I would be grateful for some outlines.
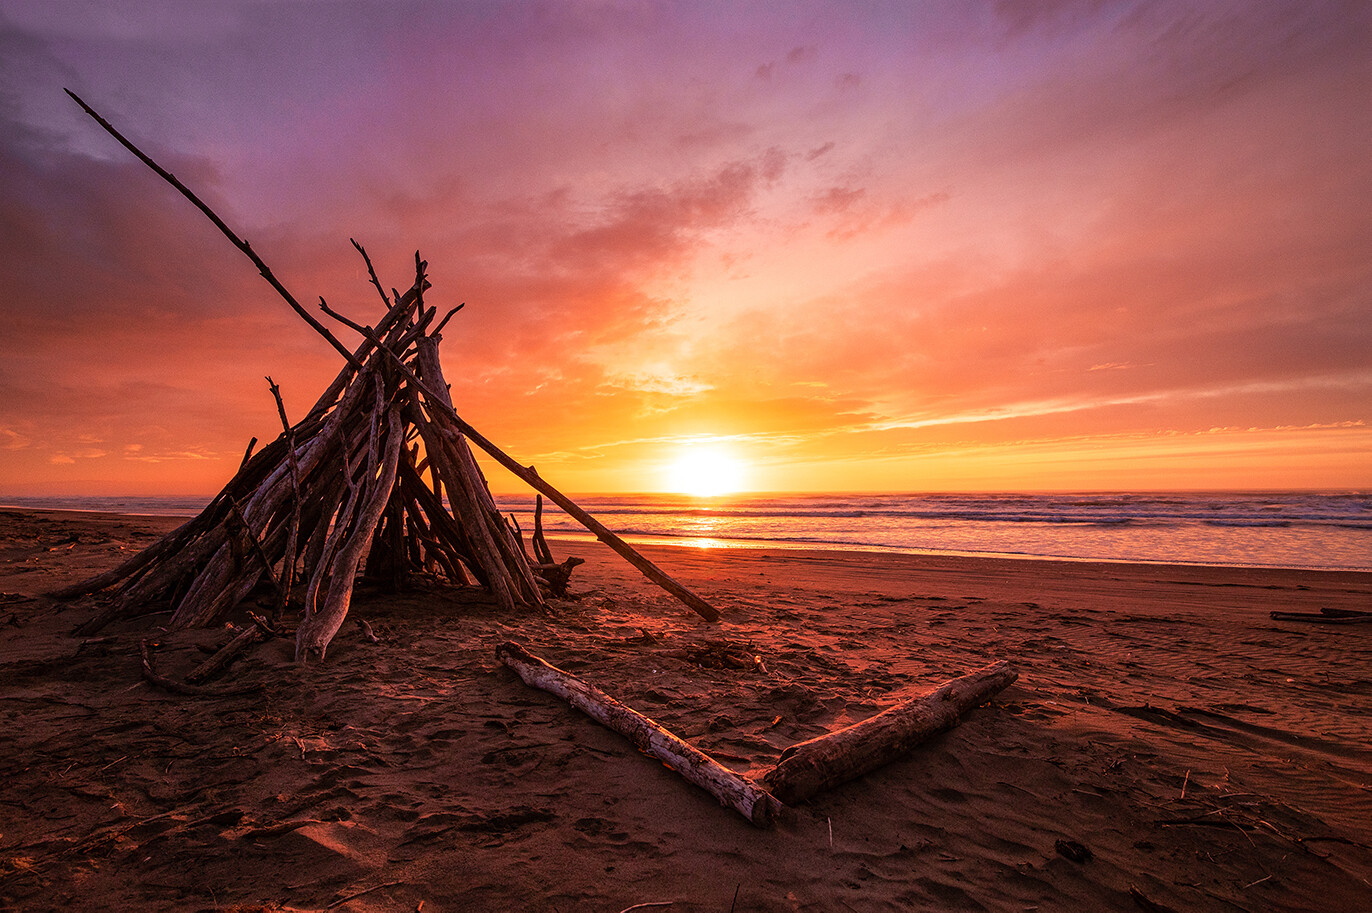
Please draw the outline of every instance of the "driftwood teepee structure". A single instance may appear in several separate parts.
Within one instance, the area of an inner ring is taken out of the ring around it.
[[[191,201],[240,249],[290,306],[345,357],[346,365],[302,420],[290,424],[275,383],[271,385],[285,430],[254,455],[251,444],[237,473],[201,514],[115,569],[53,595],[67,598],[101,593],[108,601],[80,631],[89,634],[114,620],[146,612],[150,603],[171,602],[173,629],[216,625],[265,578],[275,590],[277,618],[285,614],[294,590],[304,590],[296,638],[297,660],[319,660],[345,619],[358,573],[396,580],[415,570],[437,574],[457,584],[480,583],[504,609],[543,604],[540,580],[565,583],[567,567],[527,558],[520,537],[499,512],[468,444],[469,439],[580,522],[649,577],[709,621],[719,613],[642,556],[528,468],[517,463],[457,415],[439,361],[440,332],[457,308],[435,324],[436,309],[425,305],[426,263],[416,253],[414,282],[407,292],[387,294],[363,248],[353,241],[387,310],[374,328],[353,323],[320,302],[322,311],[364,337],[357,349],[349,350],[287,291],[257,254],[191,191],[131,143],[78,97],[68,92],[102,127]]]

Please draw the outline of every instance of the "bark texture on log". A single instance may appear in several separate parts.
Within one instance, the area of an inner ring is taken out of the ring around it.
[[[521,465],[454,413],[443,417],[452,421],[457,430],[468,437],[503,466],[537,491],[545,495],[649,579],[708,621],[718,621],[721,615],[714,607],[661,569],[533,471]]]
[[[326,594],[323,601],[301,620],[297,633],[296,661],[318,661],[323,659],[328,645],[346,618],[359,565],[365,557],[382,514],[394,488],[400,452],[403,446],[402,426],[398,411],[392,407],[385,415],[387,423],[384,455],[372,454],[381,460],[379,471],[373,462],[369,462],[363,484],[359,486],[355,496],[359,509],[346,539],[333,557],[329,571]]]
[[[964,714],[990,699],[1015,681],[1018,675],[1006,661],[999,661],[949,682],[924,695],[903,702],[855,725],[788,747],[775,766],[757,778],[779,801],[789,804],[801,802],[821,792],[865,774],[894,761],[925,740],[955,726]]]
[[[729,770],[650,719],[628,707],[577,677],[553,666],[514,643],[505,641],[496,648],[496,656],[530,685],[555,695],[607,727],[630,739],[640,750],[670,767],[688,781],[706,790],[723,804],[734,809],[756,826],[768,827],[779,810],[779,803],[760,785],[747,777]]]
[[[255,623],[247,627],[202,663],[186,675],[186,682],[194,686],[212,678],[225,670],[234,659],[251,645],[266,639],[266,633]]]
[[[464,437],[439,426],[439,452],[446,458],[447,472],[443,473],[454,512],[461,511],[466,526],[479,543],[478,556],[489,562],[484,571],[499,580],[498,596],[508,593],[509,609],[517,602],[537,606],[543,604],[543,599],[522,551],[510,540],[510,533],[494,504],[485,480]],[[438,341],[430,336],[418,341],[416,359],[420,376],[434,392],[437,402],[449,412],[454,410],[438,356]]]

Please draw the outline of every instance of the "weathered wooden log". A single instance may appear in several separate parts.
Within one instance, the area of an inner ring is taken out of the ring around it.
[[[518,545],[520,550],[532,570],[538,562],[533,556],[531,556],[525,542],[522,529],[515,514],[510,512],[506,518],[512,532],[513,537]]]
[[[534,606],[543,605],[543,600],[528,564],[521,551],[511,539],[510,532],[494,503],[485,480],[464,438],[440,427],[443,454],[449,458],[449,471],[458,478],[448,480],[449,499],[456,511],[460,501],[472,524],[480,528],[479,541],[483,554],[488,546],[493,548],[491,559],[500,576],[508,577],[512,599]],[[440,405],[448,412],[454,411],[438,355],[438,341],[430,336],[419,340],[415,361],[419,368],[418,375],[425,381]]]
[[[299,536],[301,527],[303,506],[299,463],[297,458],[295,432],[288,420],[279,386],[268,376],[267,381],[278,410],[278,415],[283,427],[283,436],[287,445],[287,454],[292,490],[292,512],[286,547],[282,559],[277,601],[272,612],[273,619],[278,620],[283,616],[288,606],[291,590],[295,582],[294,578],[299,549]]]
[[[510,575],[516,583],[523,602],[528,605],[541,606],[545,603],[541,590],[527,558],[515,537],[513,531],[500,513],[495,509],[493,501],[489,510],[484,511],[484,517],[496,544],[504,566],[510,569]]]
[[[964,714],[990,699],[1018,679],[1008,662],[1000,661],[949,682],[924,695],[903,702],[852,726],[791,746],[783,752],[777,764],[756,779],[779,800],[788,804],[801,802],[821,792],[865,774],[895,760],[925,740],[956,725]]]
[[[475,564],[481,568],[483,584],[490,590],[503,609],[511,612],[521,603],[518,584],[501,561],[499,546],[492,535],[479,502],[479,493],[464,479],[457,454],[440,429],[426,423],[422,426],[427,430],[426,447],[432,446],[431,460],[448,496],[448,504],[468,544],[469,553]]]
[[[1269,616],[1275,620],[1327,624],[1361,624],[1372,623],[1372,614],[1361,614],[1353,613],[1350,609],[1351,614],[1335,614],[1325,610],[1319,613],[1307,613],[1272,611]]]
[[[241,603],[256,588],[264,574],[262,567],[259,563],[247,561],[240,566],[240,571],[231,581],[225,592],[222,603],[226,612]],[[287,534],[287,528],[278,525],[270,530],[264,549],[272,554],[281,554]],[[224,616],[222,612],[213,616],[212,621],[218,621]],[[209,626],[210,620],[200,626]]]
[[[664,572],[528,467],[521,465],[459,416],[432,387],[419,378],[397,355],[387,352],[394,360],[396,368],[433,406],[429,413],[436,423],[448,425],[456,432],[473,441],[504,467],[538,492],[547,496],[591,531],[603,542],[651,580],[708,621],[717,621],[720,616],[714,607]]]
[[[665,764],[690,782],[704,789],[725,805],[734,809],[756,826],[767,827],[780,809],[779,803],[760,785],[747,777],[729,770],[656,723],[573,675],[555,667],[515,643],[505,641],[496,648],[496,656],[530,685],[558,696],[602,724],[628,738],[642,751]]]
[[[153,686],[173,693],[190,696],[224,697],[255,692],[261,690],[256,686],[246,686],[224,690],[207,688],[175,681],[158,673],[153,664],[149,650],[149,640],[140,641],[140,652],[142,675],[143,679]]]
[[[425,485],[417,470],[401,465],[402,484],[415,509],[411,511],[411,518],[423,529],[427,528],[432,532],[434,539],[442,544],[453,558],[460,559],[461,566],[470,570],[470,575],[464,573],[459,582],[474,581],[483,587],[487,586],[485,571],[472,556],[474,552],[466,531],[443,506],[440,495]]]
[[[341,494],[339,504],[331,519],[323,518],[327,524],[326,528],[321,522],[321,532],[326,533],[324,544],[316,559],[311,562],[312,574],[306,590],[305,605],[306,618],[314,613],[322,602],[320,594],[326,594],[332,576],[334,560],[347,542],[363,498],[364,478],[356,478],[359,470],[346,458],[340,475],[346,484],[346,491]]]
[[[568,594],[570,578],[574,568],[584,563],[584,559],[577,557],[568,557],[563,563],[540,563],[533,566],[533,570],[548,586],[553,596],[564,597]]]
[[[707,602],[661,569],[533,471],[521,465],[454,412],[440,412],[435,413],[436,419],[452,423],[456,430],[475,443],[501,465],[537,491],[545,495],[649,579],[708,621],[717,621],[720,617],[719,612]]]
[[[482,585],[482,574],[472,558],[464,532],[444,508],[437,495],[424,484],[415,467],[403,461],[400,470],[401,489],[406,498],[406,513],[409,523],[409,542],[406,547],[415,549],[415,564],[421,563],[418,554],[421,545],[433,559],[439,561],[450,580],[459,585],[475,583]]]
[[[266,633],[255,623],[247,627],[188,674],[185,679],[188,684],[197,685],[221,673],[239,655],[251,645],[266,639]]]
[[[369,476],[375,473],[375,458],[370,456],[371,440],[379,416],[372,414],[368,423],[366,443],[356,438],[349,440],[341,450],[330,457],[330,463],[320,468],[335,480],[325,488],[327,495],[317,499],[323,508],[315,519],[315,533],[307,548],[307,566],[312,572],[306,588],[305,605],[306,617],[314,612],[320,601],[320,593],[326,589],[333,561],[350,532],[362,498],[362,491]],[[366,468],[359,468],[364,460],[368,461]]]
[[[232,524],[231,529],[245,539],[253,554],[261,562],[263,572],[268,578],[274,591],[283,602],[286,594],[282,584],[275,572],[273,559],[268,556],[259,537],[246,521],[236,500],[230,499]]]
[[[235,582],[241,575],[241,563],[235,559],[235,548],[226,524],[214,530],[215,536],[205,536],[205,547],[218,543],[208,562],[194,573],[194,578],[178,602],[168,627],[173,630],[212,625],[233,606],[233,594],[236,590]],[[249,573],[254,575],[254,584],[261,573],[260,564],[254,563]],[[128,596],[141,602],[143,598],[132,592]]]
[[[539,562],[543,564],[557,564],[545,539],[542,520],[543,510],[543,494],[536,494],[536,500],[532,541],[534,550]]]
[[[532,567],[534,571],[549,588],[553,596],[566,597],[569,587],[570,577],[574,568],[584,563],[584,559],[569,556],[564,562],[557,562],[553,556],[545,538],[542,524],[543,498],[540,493],[536,498],[532,541],[537,561]]]
[[[47,593],[50,598],[61,600],[73,599],[111,587],[140,572],[173,551],[195,533],[198,517],[189,521],[161,538],[155,543],[127,559],[115,568],[74,584]]]
[[[305,531],[301,562],[302,568],[300,578],[307,586],[322,557],[332,521],[340,506],[347,488],[340,472],[332,472],[316,487],[312,487],[302,515],[302,530]]]
[[[384,455],[377,454],[381,462],[378,473],[374,478],[369,464],[367,483],[357,495],[362,504],[350,536],[334,558],[325,602],[303,618],[297,631],[296,660],[303,662],[318,661],[324,658],[326,648],[346,618],[359,565],[364,558],[382,513],[394,488],[400,452],[403,448],[403,429],[397,408],[388,408],[386,413],[387,431]]]

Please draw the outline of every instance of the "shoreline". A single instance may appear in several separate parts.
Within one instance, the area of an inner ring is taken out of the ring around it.
[[[835,542],[814,542],[798,543],[794,540],[743,539],[673,536],[662,534],[626,534],[621,537],[635,546],[653,546],[707,550],[738,551],[824,552],[885,554],[915,557],[945,557],[1013,561],[1061,562],[1106,565],[1134,565],[1251,570],[1288,570],[1300,572],[1342,572],[1372,574],[1372,566],[1362,567],[1171,561],[1162,559],[1139,559],[1086,557],[993,551],[977,551],[872,545]],[[549,541],[556,538],[572,543],[597,541],[592,533],[581,534],[548,534]]]
[[[1026,553],[928,549],[827,542],[800,543],[780,540],[674,536],[666,534],[630,534],[621,537],[637,548],[687,549],[705,551],[811,553],[843,553],[1001,561],[1166,567],[1305,572],[1364,574],[1372,576],[1372,567],[1304,566],[1298,565],[1186,562],[1145,559],[1123,559],[1037,555]],[[87,517],[111,520],[149,521],[160,526],[165,522],[168,531],[193,518],[197,514],[146,514],[87,509],[16,506],[0,504],[0,511],[68,516],[72,519]],[[547,534],[547,540],[567,543],[570,548],[584,544],[601,545],[590,531],[567,533],[559,531]]]
[[[223,631],[158,632],[159,616],[118,623],[88,639],[69,636],[94,604],[57,604],[38,594],[110,566],[184,520],[0,509],[0,767],[6,823],[0,830],[0,905],[32,910],[325,910],[555,909],[590,913],[670,901],[673,913],[818,909],[1132,909],[1140,902],[1197,911],[1360,909],[1372,879],[1372,625],[1328,626],[1271,621],[1270,610],[1372,609],[1372,574],[825,551],[644,547],[645,554],[723,611],[720,623],[704,624],[599,543],[549,538],[555,557],[585,557],[572,576],[573,599],[509,616],[478,590],[416,584],[397,595],[360,585],[349,618],[367,620],[382,642],[370,644],[351,620],[319,666],[297,667],[289,641],[257,644],[205,698],[166,694],[139,680],[139,644],[152,636],[158,672],[180,679],[226,636]],[[787,746],[852,723],[994,660],[1009,659],[1020,679],[994,700],[899,761],[791,809],[772,830],[760,830],[562,702],[526,686],[494,658],[494,645],[510,639],[611,694],[742,774],[773,764]],[[1060,840],[1089,848],[1085,862],[1063,855]],[[728,662],[734,654],[760,657],[761,666]]]

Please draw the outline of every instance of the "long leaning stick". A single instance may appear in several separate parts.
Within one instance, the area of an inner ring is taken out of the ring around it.
[[[668,575],[532,470],[516,461],[464,420],[427,385],[422,382],[400,358],[382,346],[409,383],[422,393],[434,414],[452,423],[462,433],[518,478],[552,500],[652,581],[708,621],[719,620],[719,613],[713,606]],[[243,240],[197,195],[124,136],[81,98],[67,88],[66,93],[110,135],[191,202],[255,265],[260,273],[294,311],[324,338],[356,369],[362,368],[358,358],[302,306],[277,278],[247,242]]]

